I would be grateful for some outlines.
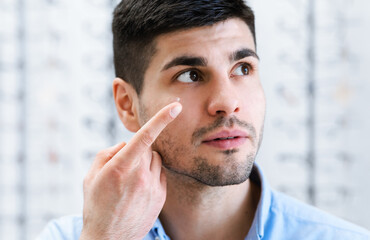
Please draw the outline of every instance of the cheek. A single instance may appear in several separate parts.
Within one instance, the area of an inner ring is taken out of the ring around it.
[[[189,138],[189,135],[191,135],[193,131],[195,126],[194,126],[197,121],[197,119],[200,115],[196,112],[195,108],[191,107],[189,104],[183,103],[183,109],[179,116],[169,125],[169,129],[171,129],[172,130],[174,134],[181,135],[181,139]]]
[[[261,91],[260,94],[257,95],[255,99],[256,99],[255,105],[256,107],[255,111],[256,117],[256,124],[258,128],[259,129],[255,129],[258,131],[261,129],[264,124],[265,115],[266,105],[266,100],[263,91]]]
[[[198,95],[195,90],[191,92],[186,92],[180,96],[180,102],[182,105],[182,111],[180,114],[174,121],[179,123],[179,128],[184,128],[190,131],[194,130],[196,123],[202,122],[201,121],[202,116],[204,116],[203,103],[204,99],[200,99],[199,93]]]
[[[189,160],[194,154],[194,150],[191,146],[190,141],[192,133],[191,129],[189,129],[188,122],[182,118],[180,115],[164,129],[157,139],[153,145],[153,150],[159,152],[162,157],[162,164],[168,168],[177,169],[181,169],[189,167],[190,162]]]
[[[147,97],[141,101],[140,106],[141,113],[145,112],[145,120],[147,121],[149,120],[162,109],[168,105],[172,103],[177,101],[177,97],[169,96],[165,96],[162,94],[160,98],[158,97],[153,97],[151,98]]]
[[[246,97],[242,100],[243,104],[242,107],[246,113],[248,118],[252,120],[254,124],[258,127],[264,123],[261,122],[263,122],[265,114],[266,102],[264,92],[262,88],[263,87],[258,87],[253,90],[247,92],[249,93],[243,95]]]
[[[199,125],[199,118],[201,115],[197,113],[194,106],[192,107],[191,105],[181,101],[183,105],[183,109],[179,116],[165,128],[164,134],[166,138],[171,139],[171,145],[172,149],[177,149],[177,153],[181,149],[186,149],[186,152],[189,154],[194,150],[192,146],[192,135],[194,131]]]
[[[265,110],[266,106],[266,101],[264,93],[262,89],[258,91],[257,91],[254,93],[252,102],[256,112],[260,113],[260,115],[264,115]]]

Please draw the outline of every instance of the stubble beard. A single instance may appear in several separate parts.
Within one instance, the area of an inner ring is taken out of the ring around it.
[[[181,177],[189,182],[194,181],[201,184],[209,186],[223,186],[239,184],[244,182],[249,178],[254,162],[255,154],[251,153],[246,156],[244,160],[240,161],[235,156],[235,152],[230,152],[218,153],[223,155],[222,162],[216,165],[212,164],[212,160],[205,156],[193,156],[185,147],[177,146],[175,142],[171,140],[171,136],[163,132],[153,145],[153,150],[158,152],[162,158],[162,163],[165,168],[172,173]],[[185,162],[188,163],[186,168],[181,166],[178,164]],[[192,156],[189,160],[187,156]]]
[[[161,155],[163,167],[165,167],[168,171],[182,179],[186,179],[188,183],[194,182],[192,183],[210,186],[224,186],[240,184],[246,181],[249,177],[251,173],[256,155],[261,144],[263,132],[263,125],[258,137],[254,128],[250,123],[248,125],[252,139],[247,139],[252,141],[253,149],[241,160],[236,157],[238,150],[228,150],[218,154],[223,154],[223,161],[217,165],[211,164],[212,160],[205,156],[196,156],[196,154],[184,146],[179,146],[176,139],[177,134],[166,129],[164,129],[153,144],[152,149]],[[223,124],[226,125],[235,124],[235,120],[223,120],[217,119],[212,127],[206,127],[210,130],[218,127]],[[140,110],[141,119],[145,122],[149,120],[147,112],[142,104]],[[194,132],[193,136],[202,132],[206,133],[208,131],[204,128]],[[187,167],[181,166],[181,163],[186,163]],[[258,144],[256,144],[256,140],[258,140]]]

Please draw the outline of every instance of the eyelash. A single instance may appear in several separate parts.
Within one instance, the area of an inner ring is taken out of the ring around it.
[[[175,80],[178,79],[179,76],[186,72],[193,71],[197,72],[201,80],[203,80],[203,75],[201,71],[199,69],[195,68],[186,68],[178,73],[173,77],[173,81],[177,81]],[[243,65],[245,65],[248,69],[248,75],[245,76],[247,76],[253,73],[255,68],[254,69],[254,64],[249,63],[245,62],[240,62],[233,68],[232,72],[237,68]]]
[[[236,67],[235,66],[232,72],[234,72],[236,68],[237,68],[244,65],[245,66],[248,68],[248,74],[247,76],[253,73],[254,69],[254,65],[250,63],[245,62],[241,62],[237,64]]]
[[[193,71],[197,72],[197,73],[202,81],[203,79],[203,75],[201,71],[199,69],[195,68],[187,68],[183,70],[176,74],[173,78],[174,81],[176,81],[183,73]]]

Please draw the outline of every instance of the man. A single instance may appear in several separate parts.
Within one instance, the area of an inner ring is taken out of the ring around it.
[[[119,117],[127,129],[137,133],[130,142],[118,144],[98,153],[94,162],[84,181],[84,203],[83,216],[67,217],[51,222],[41,235],[41,239],[244,239],[370,239],[370,234],[366,230],[331,216],[270,189],[258,166],[254,162],[262,138],[265,109],[265,99],[259,76],[253,13],[241,0],[150,0],[123,0],[115,9],[113,23],[114,49],[114,60],[117,78],[113,82],[113,93]]]

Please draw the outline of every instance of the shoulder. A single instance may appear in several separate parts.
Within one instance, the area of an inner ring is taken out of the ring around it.
[[[325,212],[314,207],[306,204],[284,194],[276,191],[272,191],[270,211],[270,219],[274,225],[283,225],[281,226],[277,226],[278,229],[283,229],[285,233],[295,237],[300,236],[300,239],[358,239],[370,239],[370,232],[362,228]]]
[[[66,239],[70,240],[79,239],[81,232],[83,223],[81,215],[70,215],[72,216],[67,216],[56,219],[49,222],[41,233],[36,239],[39,240],[50,239],[55,240],[62,240]]]

